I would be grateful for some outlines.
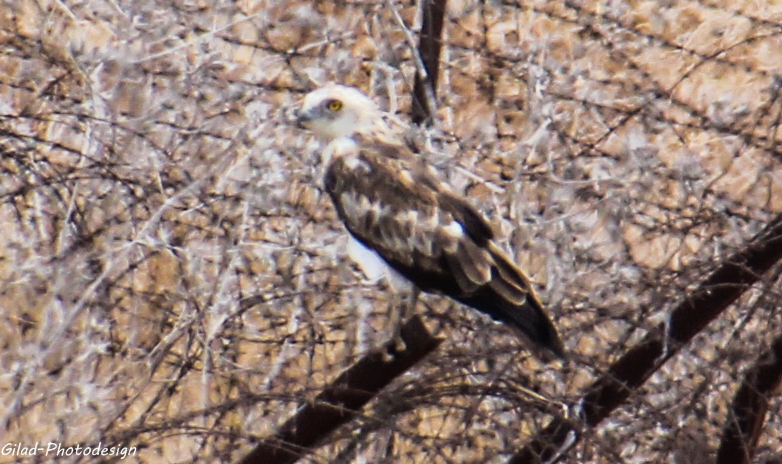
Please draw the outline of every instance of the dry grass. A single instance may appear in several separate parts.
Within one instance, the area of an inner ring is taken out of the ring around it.
[[[363,282],[341,253],[346,236],[320,186],[317,145],[289,122],[300,97],[317,83],[332,80],[358,86],[406,121],[415,66],[401,27],[382,1],[255,2],[51,1],[0,2],[0,290],[3,322],[0,326],[0,443],[126,444],[139,448],[135,462],[233,462],[347,366],[386,337],[387,291]],[[389,388],[366,412],[302,462],[501,463],[557,410],[523,395],[521,384],[566,403],[650,328],[658,325],[681,296],[782,209],[782,98],[782,7],[771,2],[536,2],[451,0],[445,29],[436,126],[416,135],[434,146],[433,163],[500,225],[512,252],[538,285],[575,359],[573,367],[541,366],[524,352],[511,332],[441,298],[426,297],[426,322],[448,340],[437,353]],[[745,369],[781,329],[778,269],[654,376],[642,392],[582,441],[564,462],[696,462],[713,458],[727,407]],[[758,453],[762,459],[782,448],[779,414],[769,417]],[[420,20],[416,5],[406,2],[398,7],[407,25],[416,32]],[[94,462],[93,458],[70,457],[56,462]]]

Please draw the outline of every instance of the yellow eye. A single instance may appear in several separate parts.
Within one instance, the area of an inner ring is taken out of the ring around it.
[[[329,102],[327,106],[329,110],[334,111],[339,111],[342,107],[343,106],[341,102],[337,100],[333,100]]]

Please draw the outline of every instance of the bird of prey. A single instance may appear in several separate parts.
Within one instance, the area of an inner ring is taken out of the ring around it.
[[[387,125],[379,108],[372,100],[355,88],[334,84],[330,84],[306,95],[297,118],[299,126],[310,130],[321,139],[329,142],[321,154],[326,167],[324,185],[334,204],[338,215],[351,235],[349,253],[367,273],[373,273],[378,255],[392,270],[390,276],[399,275],[413,284],[413,306],[419,290],[443,294],[510,326],[532,343],[533,352],[546,361],[564,357],[563,345],[555,327],[536,296],[526,276],[497,246],[493,229],[487,221],[468,201],[439,179],[435,170],[426,164],[421,154],[413,152]]]

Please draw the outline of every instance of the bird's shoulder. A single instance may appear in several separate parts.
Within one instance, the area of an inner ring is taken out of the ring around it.
[[[328,190],[351,191],[356,195],[365,196],[370,204],[381,203],[395,210],[414,209],[439,217],[441,212],[459,222],[467,233],[477,244],[484,245],[494,237],[493,229],[487,220],[471,203],[468,198],[455,192],[447,183],[442,180],[436,170],[426,162],[426,154],[413,151],[409,146],[402,142],[386,142],[358,136],[353,139],[356,146],[349,155],[333,160],[327,171],[326,186]]]

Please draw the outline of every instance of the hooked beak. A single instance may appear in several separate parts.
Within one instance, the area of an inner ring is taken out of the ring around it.
[[[310,121],[311,123],[312,118],[307,112],[303,112],[299,111],[297,115],[296,122],[297,120],[297,126],[302,129],[306,129],[310,127],[308,125]]]

